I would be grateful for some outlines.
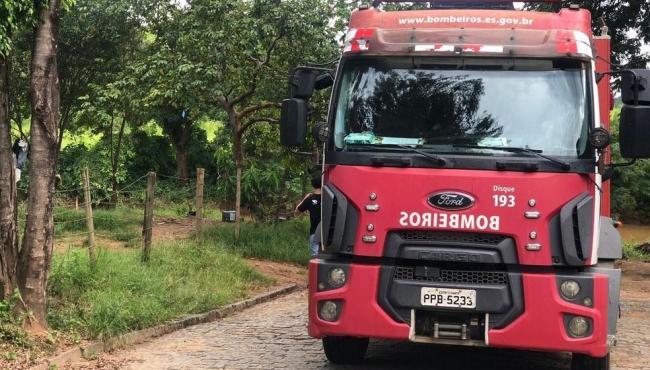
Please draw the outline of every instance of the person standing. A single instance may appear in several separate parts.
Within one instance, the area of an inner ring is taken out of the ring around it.
[[[320,222],[321,214],[321,177],[314,177],[312,180],[313,192],[307,194],[296,208],[293,214],[297,215],[301,212],[308,211],[310,216],[309,248],[312,256],[316,256],[319,252],[319,242],[320,236],[314,234]]]

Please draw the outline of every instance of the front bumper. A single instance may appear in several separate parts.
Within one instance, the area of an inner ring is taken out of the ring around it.
[[[500,320],[505,326],[501,327],[489,319],[483,345],[491,347],[546,351],[565,351],[585,354],[596,357],[606,356],[608,350],[607,341],[608,279],[606,275],[595,273],[586,273],[569,276],[591,282],[592,307],[566,301],[560,296],[558,281],[563,276],[552,273],[519,273],[523,298],[511,297],[511,301],[523,299],[520,312],[506,321]],[[314,337],[335,336],[350,336],[397,340],[414,340],[410,321],[402,315],[387,311],[385,303],[389,294],[383,287],[386,283],[386,274],[379,265],[356,264],[345,264],[348,278],[345,285],[337,289],[318,289],[319,284],[326,275],[319,266],[329,266],[325,260],[314,259],[309,264],[309,334]],[[592,324],[590,334],[583,338],[572,338],[566,330],[566,318],[571,316],[582,316],[590,319]],[[319,304],[331,299],[340,305],[340,313],[336,321],[330,322],[321,319],[318,314]],[[401,309],[432,309],[419,307],[417,302],[406,300],[399,304],[412,305]],[[499,307],[501,302],[487,302],[486,310]],[[440,286],[440,283],[418,282],[422,286]],[[408,287],[412,294],[414,287],[411,283]],[[464,344],[461,340],[450,343]],[[476,314],[483,314],[478,307]],[[511,307],[514,302],[507,302]]]

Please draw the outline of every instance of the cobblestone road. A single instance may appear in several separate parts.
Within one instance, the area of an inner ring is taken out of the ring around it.
[[[456,370],[466,369],[533,370],[570,369],[570,360],[567,354],[549,354],[470,348],[438,347],[408,343],[371,343],[367,361],[361,366],[336,366],[328,364],[319,341],[309,338],[306,333],[306,292],[299,292],[259,306],[220,321],[191,327],[165,336],[114,356],[119,362],[126,361],[123,369],[357,369],[433,369]],[[614,370],[650,369],[650,301],[632,300],[624,303],[625,316],[620,321],[619,345],[613,354]]]

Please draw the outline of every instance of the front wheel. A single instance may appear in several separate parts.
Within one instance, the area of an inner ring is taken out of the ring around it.
[[[572,359],[571,370],[610,370],[610,358],[609,354],[602,358],[594,357],[589,356],[581,354],[577,354],[573,353]]]
[[[364,358],[368,347],[369,339],[367,338],[343,337],[334,337],[324,337],[322,340],[324,351],[327,358],[330,362],[337,364],[348,364],[361,362]]]

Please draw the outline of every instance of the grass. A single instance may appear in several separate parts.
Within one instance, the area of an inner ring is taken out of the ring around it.
[[[634,261],[650,262],[650,255],[645,253],[638,248],[639,243],[624,243],[623,248],[623,259]]]
[[[175,218],[188,216],[190,211],[194,211],[195,207],[192,199],[192,203],[184,202],[175,202],[177,203],[166,202],[164,207],[158,207],[154,209],[154,217],[168,217]],[[204,204],[204,211],[203,215],[205,219],[214,220],[221,220],[221,210],[214,204]]]
[[[234,237],[233,225],[219,225],[204,238],[202,243],[183,239],[184,235],[170,242],[154,244],[150,260],[146,265],[140,262],[140,248],[115,248],[115,240],[127,246],[140,244],[143,215],[143,209],[125,206],[114,209],[94,209],[94,221],[99,253],[96,268],[91,271],[86,248],[79,248],[86,232],[85,211],[56,206],[54,213],[57,250],[53,257],[48,287],[48,323],[54,334],[42,343],[31,338],[21,327],[22,319],[13,316],[12,301],[0,301],[0,368],[13,368],[29,353],[31,364],[46,351],[56,350],[56,342],[77,343],[82,339],[107,338],[134,330],[150,327],[184,316],[208,311],[244,298],[254,289],[272,284],[272,280],[255,271],[242,259],[241,255],[264,257],[271,251],[269,258],[304,263],[310,258],[306,244],[308,225],[304,222],[293,222],[277,225],[244,225],[246,248],[233,247]],[[183,217],[187,215],[186,207],[180,202],[174,205],[157,204],[156,217]],[[206,206],[206,219],[220,219],[218,207]],[[24,207],[20,207],[21,213],[24,219]]]
[[[115,209],[93,209],[93,216],[95,231],[101,234],[107,234],[117,240],[122,241],[126,241],[124,235],[128,233],[129,238],[139,235],[141,231],[143,219],[143,212],[141,209],[129,208],[117,208]],[[78,210],[63,208],[57,208],[54,213],[55,229],[56,234],[62,236],[69,234],[75,234],[86,232],[87,228],[84,210]]]
[[[220,223],[206,229],[205,234],[205,239],[218,241],[232,251],[245,257],[253,257],[279,261],[296,263],[306,265],[311,257],[308,246],[309,226],[308,221],[300,219],[277,223],[241,223],[241,238],[238,244],[235,243],[235,232],[234,224]]]
[[[239,257],[225,250],[215,243],[199,245],[191,241],[180,241],[157,246],[152,250],[151,259],[147,264],[140,263],[140,251],[126,249],[118,251],[102,250],[98,257],[97,267],[93,272],[89,266],[87,252],[81,249],[72,249],[65,253],[55,255],[49,285],[50,304],[47,321],[55,329],[79,333],[84,337],[97,338],[106,338],[133,330],[149,327],[185,315],[207,311],[243,298],[251,288],[271,284],[270,280],[252,269]]]

